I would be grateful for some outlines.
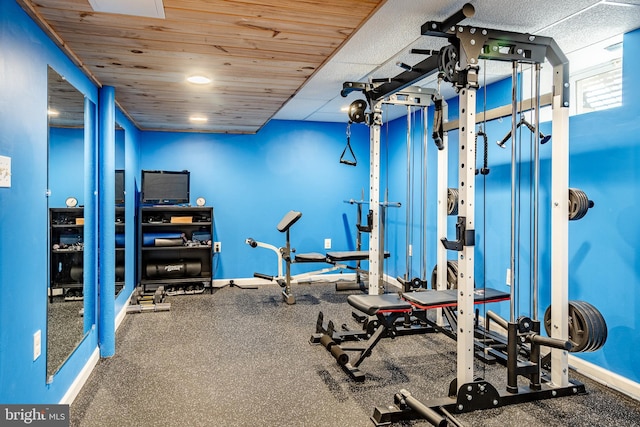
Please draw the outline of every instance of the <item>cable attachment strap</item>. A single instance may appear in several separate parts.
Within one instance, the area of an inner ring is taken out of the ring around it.
[[[442,98],[438,97],[433,97],[434,106],[435,108],[434,112],[433,127],[434,130],[432,134],[432,137],[439,151],[444,149],[443,135],[444,137],[443,111],[443,102]]]
[[[483,160],[483,166],[480,170],[476,168],[475,172],[476,176],[479,173],[483,175],[487,175],[490,171],[488,167],[488,139],[487,134],[483,131],[482,126],[475,135],[475,147],[476,159],[477,157],[478,136],[484,137],[483,138],[484,153]]]
[[[340,159],[340,163],[352,166],[357,166],[357,160],[355,155],[350,144],[350,137],[351,133],[350,131],[351,121],[349,121],[347,125],[346,134],[347,139],[347,143],[341,155]],[[353,160],[344,157],[348,149],[350,154]]]

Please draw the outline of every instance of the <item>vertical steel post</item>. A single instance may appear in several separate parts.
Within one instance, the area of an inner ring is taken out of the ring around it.
[[[538,231],[539,219],[539,203],[540,159],[539,155],[540,137],[539,123],[540,119],[539,113],[540,109],[540,64],[535,64],[535,93],[534,116],[534,154],[533,165],[534,169],[533,174],[534,181],[533,208],[533,246],[532,250],[533,256],[533,262],[532,269],[533,273],[532,282],[533,291],[532,312],[532,319],[537,322],[538,318],[538,251],[539,229]]]
[[[370,176],[369,199],[369,207],[372,213],[372,227],[369,240],[369,295],[378,295],[383,293],[382,278],[382,273],[384,248],[382,247],[383,241],[380,235],[380,167],[381,155],[380,151],[381,143],[381,102],[372,105],[372,117],[370,125]]]
[[[563,102],[562,95],[563,88],[554,87],[554,94],[552,104],[552,126],[551,207],[551,337],[562,340],[568,340],[568,211],[569,157],[569,106]],[[564,350],[551,348],[551,380],[554,385],[560,387],[568,387],[568,353]],[[558,75],[564,71],[563,65],[554,66],[554,74]]]
[[[474,380],[473,370],[474,354],[474,281],[475,217],[475,138],[476,88],[465,88],[460,91],[459,160],[459,216],[465,218],[465,235],[460,237],[465,242],[458,256],[459,275],[458,280],[458,319],[457,350],[458,354],[457,365],[457,383],[459,387]]]
[[[427,114],[428,110],[426,106],[421,108],[422,114],[422,127],[423,155],[422,160],[423,164],[422,173],[423,178],[422,185],[422,209],[421,228],[422,232],[421,239],[421,278],[424,280],[428,280],[427,257],[427,226],[428,222],[427,213],[428,205],[427,201],[428,189],[428,137],[428,133]]]
[[[517,63],[513,61],[512,68],[512,120],[511,137],[512,141],[511,148],[511,208],[510,251],[510,261],[508,279],[510,290],[510,322],[514,324],[516,316],[516,290],[517,284],[516,259],[516,247],[517,243],[516,228],[516,185],[517,175],[516,152],[517,145],[516,143],[517,121]]]
[[[411,190],[412,184],[412,128],[411,123],[412,117],[411,110],[411,106],[407,106],[407,127],[406,138],[407,160],[407,182],[405,208],[406,210],[406,229],[405,238],[406,268],[405,279],[411,281],[412,255],[412,240],[413,232],[412,227],[413,225],[411,220],[412,216],[413,203]]]

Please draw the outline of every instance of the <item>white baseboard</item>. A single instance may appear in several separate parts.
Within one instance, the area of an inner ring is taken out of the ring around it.
[[[252,278],[220,279],[216,279],[212,280],[212,288],[221,288],[230,285],[230,281],[233,280],[234,286],[238,286],[240,288],[247,286],[257,286],[273,284],[276,282],[254,277]],[[323,281],[355,280],[355,273],[335,273],[329,274],[325,273],[307,277],[305,278],[305,282],[314,280]],[[385,274],[382,279],[388,284],[399,289],[402,288],[401,284],[394,278]]]
[[[640,400],[640,384],[603,368],[581,359],[573,355],[569,355],[569,362],[570,368],[583,375],[601,384],[625,394],[634,399]]]
[[[116,316],[114,320],[115,324],[115,331],[117,331],[120,325],[124,319],[126,314],[127,314],[127,308],[129,305],[132,294],[131,294],[124,304],[120,311]]]
[[[262,286],[275,284],[275,281],[252,277],[254,278],[216,279],[212,280],[212,288],[221,288],[230,285],[230,282],[233,281],[233,285],[241,288],[249,286]],[[307,276],[305,276],[301,283],[307,283],[316,281],[323,282],[336,282],[342,280],[355,280],[355,273],[335,273],[331,274],[322,274]],[[296,284],[294,276],[294,285]]]
[[[96,347],[87,362],[62,398],[59,403],[68,405],[72,404],[75,399],[86,382],[94,368],[97,364],[100,358],[99,348]]]

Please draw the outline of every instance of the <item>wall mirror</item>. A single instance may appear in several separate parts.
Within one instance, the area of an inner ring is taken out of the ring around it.
[[[121,126],[116,123],[115,128],[115,204],[116,208],[115,217],[116,221],[115,226],[115,234],[116,238],[115,247],[115,296],[116,298],[125,286],[125,273],[126,269],[125,262],[126,259],[125,254],[125,199],[125,131]]]
[[[62,76],[49,66],[48,71],[48,164],[47,176],[49,193],[47,200],[49,215],[49,234],[48,239],[49,277],[47,289],[47,332],[46,336],[47,372],[47,382],[52,381],[54,375],[64,363],[86,335],[91,325],[85,325],[83,318],[84,308],[84,294],[89,290],[85,287],[84,214],[84,158],[85,146],[84,125],[85,97]]]

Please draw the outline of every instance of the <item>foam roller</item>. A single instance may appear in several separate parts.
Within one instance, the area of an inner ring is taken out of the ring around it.
[[[349,361],[349,357],[340,346],[334,343],[335,344],[330,347],[330,352],[340,366],[342,366],[346,365]]]
[[[146,266],[146,274],[148,278],[180,277],[191,277],[200,276],[202,268],[200,260],[187,260],[185,261],[180,261],[172,263],[171,262],[157,263],[148,263]]]

